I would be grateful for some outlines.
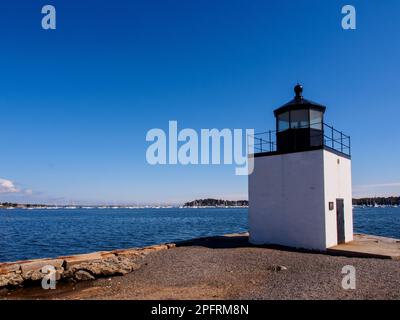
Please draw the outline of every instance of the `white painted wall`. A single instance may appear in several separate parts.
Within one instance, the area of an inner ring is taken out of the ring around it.
[[[345,233],[345,241],[348,242],[353,240],[353,224],[352,201],[352,192],[351,169],[351,160],[328,151],[324,151],[324,194],[326,206],[325,207],[326,235],[326,247],[328,248],[337,245],[337,224],[336,203],[336,199],[344,198]],[[329,211],[329,202],[334,202],[335,207],[333,211]]]
[[[352,240],[353,234],[351,180],[351,161],[326,150],[315,150],[281,155],[258,157],[254,159],[254,172],[249,177],[249,224],[250,242],[256,244],[276,244],[299,248],[322,250],[337,244],[336,199],[342,197],[345,201],[345,231],[346,242]],[[329,201],[336,203],[334,211],[329,211]],[[340,158],[340,164],[336,163]]]
[[[312,151],[261,157],[256,157],[254,172],[249,177],[249,222],[250,242],[256,244],[276,244],[300,248],[307,248],[321,250],[325,250],[325,223],[324,190],[323,150]]]

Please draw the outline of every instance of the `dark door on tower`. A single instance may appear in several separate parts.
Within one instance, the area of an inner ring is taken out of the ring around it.
[[[343,243],[345,243],[345,230],[344,211],[344,200],[342,199],[336,199],[337,220],[337,234],[338,244]]]

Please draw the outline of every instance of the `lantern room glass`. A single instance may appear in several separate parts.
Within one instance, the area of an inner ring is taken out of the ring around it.
[[[309,128],[318,130],[322,130],[323,122],[323,112],[318,110],[310,109],[300,109],[288,111],[278,115],[277,117],[278,133],[289,129],[296,129]]]
[[[309,128],[309,114],[308,110],[304,109],[302,110],[292,110],[290,113],[290,115],[291,129]]]
[[[290,121],[289,112],[287,112],[280,114],[278,117],[278,131],[284,131],[290,128]]]
[[[323,114],[321,111],[319,111],[311,109],[310,112],[310,128],[320,130],[322,130]]]

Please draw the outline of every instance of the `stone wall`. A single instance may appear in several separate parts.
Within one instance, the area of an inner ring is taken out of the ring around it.
[[[45,267],[50,266],[54,267],[57,280],[76,281],[92,280],[98,277],[117,275],[123,275],[138,269],[141,258],[151,252],[161,250],[165,250],[176,246],[173,244],[163,244],[148,247],[109,251],[105,251],[71,256],[64,256],[52,259],[39,259],[23,261],[19,261],[11,263],[0,263],[0,288],[23,286],[28,283],[37,282],[41,281],[48,273]]]

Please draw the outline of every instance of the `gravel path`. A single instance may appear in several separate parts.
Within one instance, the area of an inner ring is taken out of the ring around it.
[[[214,238],[210,240],[198,240],[194,243],[167,250],[150,253],[141,262],[141,267],[132,273],[120,277],[106,278],[75,284],[59,284],[57,290],[46,291],[36,287],[0,293],[0,298],[13,299],[185,299],[400,299],[400,261],[365,258],[349,258],[322,254],[290,251],[279,249],[252,247],[247,242],[247,236],[228,238]],[[341,285],[343,277],[342,268],[346,265],[353,265],[356,270],[356,290],[344,290]],[[288,269],[278,271],[277,266],[283,266]]]

